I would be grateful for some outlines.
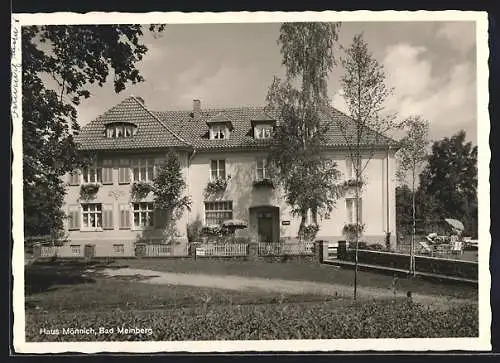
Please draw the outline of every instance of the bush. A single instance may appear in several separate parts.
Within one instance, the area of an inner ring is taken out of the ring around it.
[[[478,310],[476,305],[455,306],[447,310],[440,311],[416,304],[399,301],[393,302],[379,301],[342,304],[336,301],[324,303],[283,303],[256,305],[212,305],[208,302],[201,307],[150,311],[124,311],[118,310],[103,313],[39,314],[27,314],[26,341],[115,341],[148,340],[160,341],[195,340],[328,339],[397,338],[474,337],[478,337]],[[114,332],[107,334],[70,334],[48,335],[40,334],[40,328],[62,330],[62,327],[114,327]],[[117,332],[117,327],[152,329],[141,334],[126,334]]]
[[[201,239],[201,234],[203,225],[200,219],[196,219],[187,225],[187,237],[189,242],[199,242]]]

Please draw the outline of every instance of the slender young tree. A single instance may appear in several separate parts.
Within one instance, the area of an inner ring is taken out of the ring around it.
[[[345,54],[341,59],[341,63],[344,69],[344,73],[341,77],[340,81],[344,99],[352,122],[343,118],[333,117],[345,141],[355,176],[355,211],[356,227],[361,226],[360,219],[359,203],[363,173],[376,152],[383,148],[387,148],[388,153],[391,146],[391,140],[385,136],[388,132],[395,130],[398,126],[394,115],[383,116],[386,99],[392,94],[392,89],[387,86],[384,69],[369,51],[367,44],[364,40],[362,34],[354,35],[352,44],[345,50]],[[355,264],[354,287],[354,300],[357,296],[358,258],[359,232],[355,236]]]
[[[299,232],[299,238],[313,238],[318,231],[318,215],[332,209],[339,192],[336,182],[339,176],[338,170],[323,159],[320,152],[325,143],[326,124],[322,121],[321,112],[328,105],[327,78],[334,65],[334,46],[337,41],[340,24],[336,23],[286,23],[281,26],[278,42],[281,46],[282,62],[286,69],[286,78],[282,80],[275,77],[269,90],[267,98],[267,110],[277,115],[279,122],[274,135],[274,140],[269,157],[277,175],[275,179],[283,187],[286,201],[291,206],[293,214],[301,217]],[[311,211],[313,228],[306,228],[307,213]]]
[[[406,128],[406,135],[400,141],[400,148],[397,153],[398,163],[397,177],[402,184],[410,185],[412,200],[412,234],[410,250],[410,273],[415,274],[415,246],[416,224],[416,195],[417,179],[421,169],[426,162],[428,157],[429,135],[429,122],[419,116],[413,116],[406,119],[402,122],[402,127]]]

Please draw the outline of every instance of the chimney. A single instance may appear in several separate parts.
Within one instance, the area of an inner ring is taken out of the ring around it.
[[[193,102],[193,113],[198,114],[201,110],[201,101],[197,99],[194,99]]]
[[[136,96],[135,98],[144,105],[145,105],[144,99],[141,97]]]

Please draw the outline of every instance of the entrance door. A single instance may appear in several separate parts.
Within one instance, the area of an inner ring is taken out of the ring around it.
[[[273,222],[272,213],[268,212],[264,213],[259,213],[258,220],[258,231],[260,239],[260,241],[265,242],[273,242]]]

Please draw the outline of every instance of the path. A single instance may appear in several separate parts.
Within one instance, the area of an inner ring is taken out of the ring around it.
[[[101,271],[102,274],[109,277],[116,276],[133,276],[150,277],[146,279],[140,279],[142,283],[180,285],[237,290],[254,289],[289,294],[313,294],[331,296],[348,297],[352,297],[353,293],[353,287],[347,285],[323,283],[308,281],[295,281],[279,279],[270,279],[249,277],[212,275],[185,273],[171,273],[140,269],[124,268],[118,269],[106,269]],[[457,303],[471,302],[471,300],[460,299],[443,296],[425,295],[413,293],[413,301],[428,305],[438,305],[448,307],[452,304]],[[391,289],[376,288],[363,286],[358,288],[358,296],[361,298],[389,298],[394,296]],[[397,293],[398,298],[406,296],[406,291]]]

